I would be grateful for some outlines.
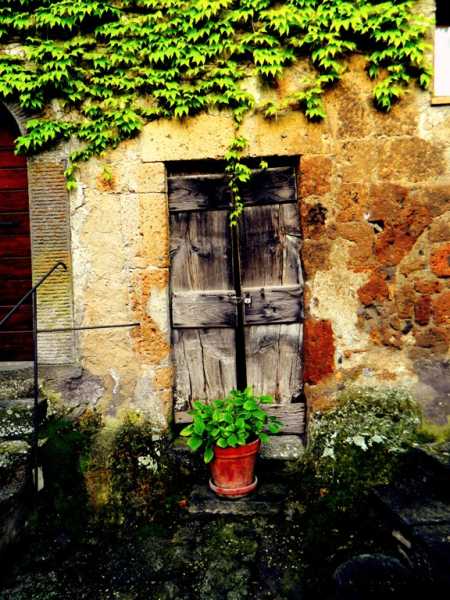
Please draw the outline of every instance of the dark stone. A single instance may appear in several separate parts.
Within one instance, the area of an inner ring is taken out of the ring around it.
[[[243,515],[247,516],[260,515],[266,516],[280,514],[283,510],[285,501],[288,494],[287,486],[281,484],[266,483],[259,486],[255,492],[244,498],[234,500],[222,499],[215,495],[207,486],[206,481],[204,485],[198,485],[194,487],[188,501],[187,509],[190,514],[217,515]]]
[[[415,360],[414,367],[420,381],[416,386],[416,396],[423,410],[425,416],[431,421],[437,424],[445,425],[450,414],[450,360],[440,360],[433,358],[429,359]]]
[[[382,554],[362,554],[347,561],[339,566],[334,573],[334,579],[336,587],[336,595],[338,600],[363,600],[395,598],[408,597],[414,591],[414,580],[411,572],[396,558]]]

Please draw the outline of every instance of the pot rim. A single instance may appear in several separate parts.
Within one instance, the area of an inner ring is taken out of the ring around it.
[[[259,451],[261,445],[261,441],[258,437],[257,439],[242,446],[222,448],[216,445],[213,448],[215,457],[226,459],[229,458],[237,458],[255,454]]]

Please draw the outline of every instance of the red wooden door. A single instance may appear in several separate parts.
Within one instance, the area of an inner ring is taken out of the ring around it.
[[[4,109],[0,107],[0,319],[20,299],[31,286],[31,252],[26,158],[14,155],[14,141],[20,133],[11,115]],[[27,303],[0,329],[0,361],[32,360],[31,304]]]

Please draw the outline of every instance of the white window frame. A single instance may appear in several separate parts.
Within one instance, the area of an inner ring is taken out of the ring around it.
[[[432,104],[437,105],[450,104],[450,23],[444,25],[437,22],[434,35],[434,64],[433,91]]]

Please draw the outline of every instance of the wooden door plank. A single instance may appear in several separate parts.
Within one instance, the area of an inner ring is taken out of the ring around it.
[[[19,156],[15,155],[13,149],[4,147],[0,147],[0,168],[5,167],[26,167],[26,158],[23,156]]]
[[[4,212],[0,214],[0,235],[14,235],[29,234],[30,228],[29,216],[28,211],[24,212]]]
[[[236,323],[236,297],[235,293],[224,290],[212,291],[208,291],[202,292],[172,292],[172,325],[177,328],[210,327],[214,328],[219,327],[235,327]]]
[[[31,283],[32,272],[31,267],[31,256],[23,258],[0,258],[0,286],[2,285],[1,281],[7,279],[11,280],[24,279],[29,279]]]
[[[0,361],[32,360],[32,355],[33,339],[31,333],[14,332],[14,334],[0,332]]]
[[[0,256],[5,258],[10,257],[25,257],[31,255],[31,247],[29,235],[18,235],[14,236],[2,235],[0,233]]]
[[[304,403],[294,403],[292,404],[279,404],[265,405],[264,409],[269,414],[277,417],[282,420],[283,424],[282,434],[303,434],[305,430],[305,408]],[[176,424],[183,425],[192,422],[192,416],[186,411],[181,410],[175,412],[174,419]]]
[[[241,246],[243,250],[241,254],[241,263],[243,287],[260,287],[280,285],[291,285],[302,284],[301,265],[300,258],[301,236],[297,204],[246,207],[241,220],[240,228]]]
[[[303,296],[303,288],[300,286],[268,287],[262,288],[243,288],[243,293],[246,298],[250,299],[251,303],[244,303],[245,313],[245,325],[254,325],[258,324],[265,325],[277,323],[283,323],[300,322],[303,318],[302,304]]]
[[[290,324],[254,325],[246,327],[246,342],[248,385],[252,386],[256,394],[267,394],[273,396],[276,403],[285,404],[299,401],[302,393],[302,344],[303,326],[299,322]]]
[[[18,168],[0,168],[0,190],[17,189],[21,189],[26,188],[27,184],[27,171],[26,167]]]
[[[7,212],[16,211],[29,210],[28,195],[27,191],[25,188],[22,190],[17,190],[13,191],[3,190],[3,192],[0,188],[0,213]]]
[[[213,211],[211,212],[187,213],[176,213],[171,215],[171,288],[174,292],[181,291],[203,291],[208,289],[219,290],[232,290],[230,231],[226,213]]]
[[[173,344],[175,364],[175,411],[188,411],[193,400],[210,400],[223,397],[236,386],[235,361],[235,333],[233,329],[178,329],[173,330]]]
[[[25,280],[4,280],[0,281],[0,305],[14,305],[28,292],[31,287],[31,281],[27,279]],[[28,301],[31,302],[31,299]]]
[[[219,174],[185,175],[177,175],[168,177],[169,199],[169,211],[174,212],[180,212],[206,210],[224,210],[229,208],[230,202],[230,194],[225,175]],[[291,167],[277,167],[264,170],[253,170],[253,176],[248,186],[243,186],[242,193],[245,206],[284,203],[291,203],[296,201],[295,183],[295,170]]]
[[[32,329],[32,310],[31,305],[23,305],[17,309],[17,310],[8,320],[4,325],[2,329],[7,330],[28,330],[28,331]],[[0,320],[12,309],[13,305],[7,306],[0,306]],[[0,284],[1,287],[1,281]]]

